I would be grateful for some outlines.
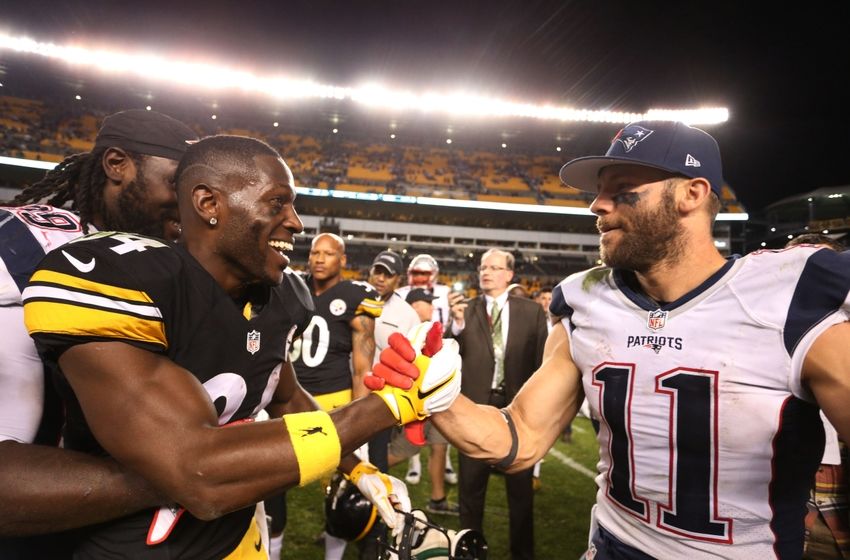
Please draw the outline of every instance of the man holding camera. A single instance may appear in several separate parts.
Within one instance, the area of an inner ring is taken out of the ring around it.
[[[454,293],[449,296],[452,321],[446,334],[458,340],[464,368],[461,392],[474,402],[504,407],[511,401],[525,382],[541,364],[544,345],[548,334],[544,310],[532,300],[510,296],[507,291],[514,274],[514,256],[506,251],[491,249],[483,254],[479,268],[479,285],[483,295],[465,303],[462,294]],[[534,557],[532,468],[505,476],[509,510],[511,558],[516,559],[529,559]],[[459,459],[459,493],[461,525],[481,532],[487,484],[491,469],[488,463],[461,455]]]

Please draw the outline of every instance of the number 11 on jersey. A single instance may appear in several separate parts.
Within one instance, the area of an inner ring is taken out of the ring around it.
[[[695,539],[732,544],[732,520],[718,516],[718,372],[684,367],[678,367],[655,376],[655,393],[669,395],[669,422],[668,499],[667,504],[657,503],[657,526],[662,529]],[[593,369],[592,383],[599,388],[599,410],[610,433],[609,451],[610,459],[607,494],[618,506],[646,523],[650,523],[650,501],[639,496],[635,489],[634,448],[631,425],[631,415],[636,366],[632,364],[605,362]]]

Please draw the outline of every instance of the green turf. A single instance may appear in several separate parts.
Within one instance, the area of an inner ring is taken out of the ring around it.
[[[547,455],[542,468],[542,487],[535,495],[535,534],[536,556],[541,559],[577,559],[586,548],[589,512],[595,497],[595,484],[590,478],[564,465],[552,455]],[[288,560],[320,560],[324,558],[323,547],[314,543],[323,528],[323,495],[317,483],[304,488],[290,491],[288,495],[288,507],[289,515],[282,557]],[[489,544],[491,560],[508,559],[508,517],[503,477],[495,475],[490,478],[484,524],[485,535]],[[574,423],[573,440],[569,445],[559,441],[555,445],[555,449],[594,472],[598,456],[597,444],[588,420],[579,417]],[[423,508],[427,504],[429,488],[426,473],[419,485],[408,486],[414,507]],[[459,529],[458,517],[430,515],[432,521],[451,529]],[[390,469],[393,475],[403,479],[406,463]],[[357,559],[356,546],[351,545],[346,553],[345,560]],[[449,486],[449,500],[457,502],[456,487]],[[427,447],[423,452],[423,465],[427,464]]]

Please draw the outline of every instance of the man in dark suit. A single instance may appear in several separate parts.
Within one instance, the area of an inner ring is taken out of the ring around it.
[[[514,274],[514,256],[509,252],[492,249],[482,255],[479,269],[480,287],[483,295],[466,302],[461,294],[450,295],[452,321],[446,333],[458,340],[463,363],[462,393],[475,402],[502,407],[506,406],[541,363],[547,332],[545,314],[539,305],[528,299],[510,296],[507,289]],[[532,468],[505,476],[510,520],[510,547],[512,559],[530,559],[534,557]],[[481,531],[486,490],[491,468],[487,463],[459,454],[459,493],[461,526]]]

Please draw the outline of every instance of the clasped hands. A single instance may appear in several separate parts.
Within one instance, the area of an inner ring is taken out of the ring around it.
[[[461,391],[461,362],[457,341],[442,338],[442,325],[438,322],[424,322],[413,329],[406,338],[400,333],[394,333],[388,338],[389,347],[382,351],[379,363],[375,365],[371,374],[364,378],[365,385],[383,399],[399,425],[422,420],[434,413],[448,409]]]

